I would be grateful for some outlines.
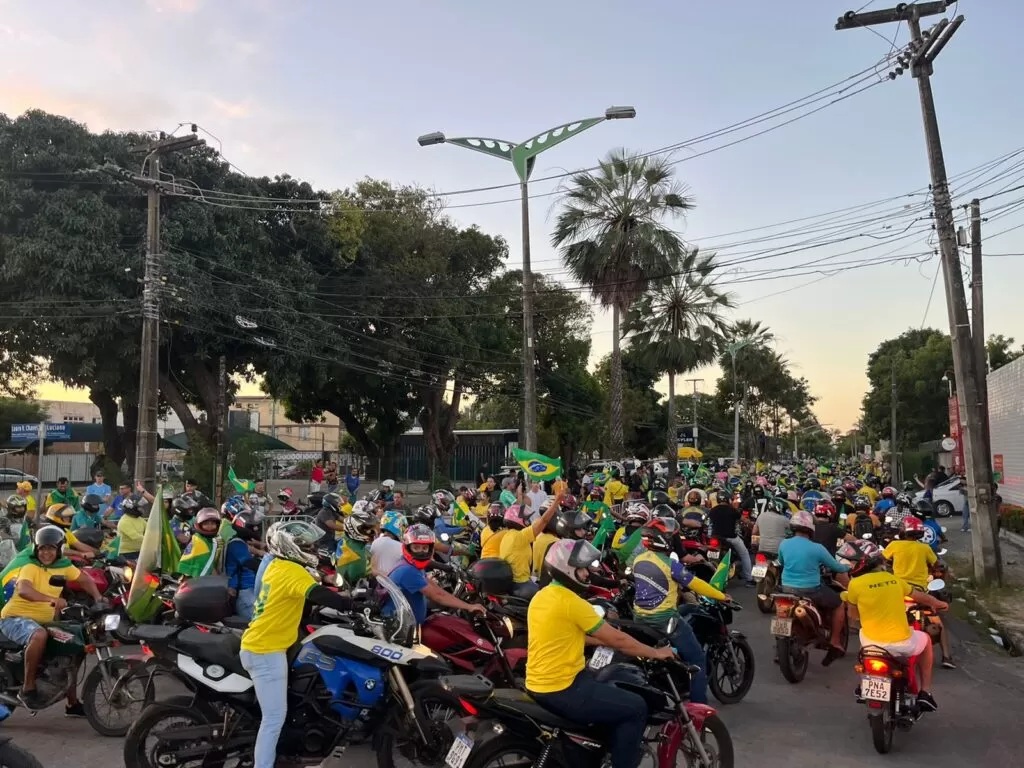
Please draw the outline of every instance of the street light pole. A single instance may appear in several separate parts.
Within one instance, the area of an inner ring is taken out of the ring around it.
[[[738,466],[740,462],[739,453],[739,432],[740,422],[739,403],[737,387],[736,354],[745,347],[753,343],[751,339],[744,339],[733,343],[726,346],[726,350],[731,356],[733,379],[734,419],[734,460]]]
[[[545,131],[519,144],[497,139],[477,137],[448,138],[440,131],[419,136],[418,143],[422,146],[448,143],[503,159],[512,163],[520,181],[522,207],[523,363],[523,415],[520,439],[525,450],[536,451],[537,405],[533,319],[533,280],[530,257],[529,208],[528,181],[533,169],[536,155],[606,120],[635,118],[636,110],[630,106],[614,106],[607,109],[604,115],[564,124]]]

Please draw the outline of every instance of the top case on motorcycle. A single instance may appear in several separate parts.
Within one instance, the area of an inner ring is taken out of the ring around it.
[[[183,630],[178,636],[175,644],[180,651],[200,661],[219,665],[230,671],[243,676],[249,676],[240,661],[240,647],[241,639],[236,633],[223,633],[203,632],[193,626]]]
[[[101,548],[104,543],[104,535],[103,531],[97,528],[80,528],[73,532],[76,539],[89,546],[95,549]]]

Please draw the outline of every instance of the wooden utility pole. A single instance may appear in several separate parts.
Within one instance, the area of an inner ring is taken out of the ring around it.
[[[979,390],[986,417],[988,404],[987,387],[987,378],[988,368],[984,312],[982,238],[982,222],[979,199],[975,198],[970,202],[971,268],[971,276],[972,308],[971,313],[975,360],[979,376]],[[986,433],[988,437],[988,419],[985,419]]]
[[[217,432],[215,482],[215,501],[219,506],[223,501],[224,468],[226,460],[226,442],[229,419],[227,395],[226,357],[222,354],[219,358],[218,385],[219,389],[219,404],[217,417]]]
[[[685,381],[693,384],[693,429],[692,433],[694,450],[698,450],[698,435],[699,431],[698,422],[698,383],[703,383],[704,379],[700,378],[686,379]],[[673,461],[673,457],[669,457],[670,462]],[[675,473],[670,476],[674,477]]]
[[[896,422],[897,410],[896,363],[896,357],[894,356],[891,362],[891,393],[890,436],[890,465],[891,483],[894,484],[898,482],[898,462],[896,446],[897,432]]]
[[[964,21],[962,14],[952,21],[944,18],[926,33],[921,33],[920,18],[945,13],[951,2],[902,3],[895,8],[861,14],[850,12],[838,19],[836,30],[854,29],[879,24],[906,21],[911,33],[911,54],[901,57],[901,64],[910,66],[912,76],[917,80],[930,168],[936,230],[938,234],[954,360],[954,368],[961,418],[961,437],[964,441],[968,499],[977,523],[972,540],[975,579],[979,584],[1001,583],[1001,565],[991,482],[991,456],[984,426],[986,421],[980,383],[983,375],[977,364],[960,265],[952,208],[930,78],[935,59]]]
[[[161,195],[160,160],[162,155],[206,144],[194,134],[169,138],[162,134],[158,140],[132,149],[136,153],[147,153],[142,165],[147,172],[145,176],[132,176],[131,180],[147,190],[148,200],[147,225],[147,244],[143,288],[142,327],[140,354],[140,376],[138,410],[138,426],[134,472],[134,479],[142,481],[148,490],[155,491],[156,481],[156,457],[158,445],[159,367],[158,360],[160,303],[159,299],[161,246],[160,235],[160,199]]]

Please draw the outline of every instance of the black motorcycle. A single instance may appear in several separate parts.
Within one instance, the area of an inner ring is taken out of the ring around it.
[[[715,698],[724,705],[740,702],[751,689],[755,673],[755,660],[752,648],[742,632],[729,629],[735,611],[743,609],[738,603],[727,603],[701,598],[697,606],[689,609],[685,615],[701,645],[705,649],[708,686]]]

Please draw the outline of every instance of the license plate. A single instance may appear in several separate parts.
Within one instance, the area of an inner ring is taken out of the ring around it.
[[[773,618],[771,621],[771,634],[777,636],[788,637],[792,635],[792,618]]]
[[[615,652],[610,648],[601,646],[596,648],[588,664],[590,668],[595,670],[600,669],[608,665],[612,660]]]
[[[472,750],[474,744],[473,740],[464,734],[456,735],[456,737],[446,756],[445,763],[449,768],[463,768]]]
[[[890,701],[891,695],[891,680],[887,678],[871,676],[863,676],[861,679],[861,698],[868,700],[886,702]]]
[[[762,579],[766,576],[767,570],[767,565],[757,565],[752,568],[752,577],[755,579]]]
[[[709,560],[719,560],[720,554],[718,550],[708,550],[708,556]]]

